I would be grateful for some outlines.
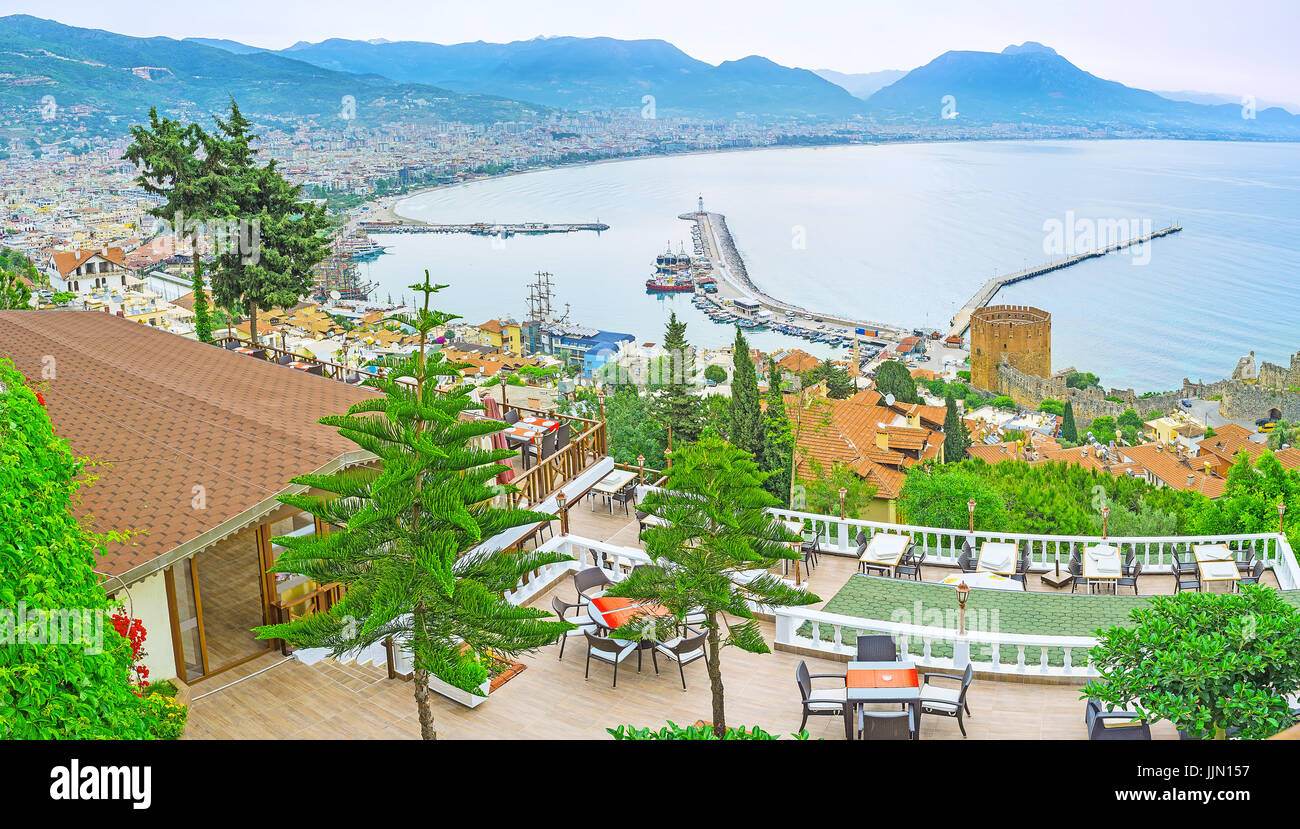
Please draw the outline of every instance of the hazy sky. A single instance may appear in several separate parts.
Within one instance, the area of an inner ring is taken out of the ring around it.
[[[666,39],[693,56],[713,63],[757,53],[786,65],[854,72],[916,67],[951,49],[998,51],[1009,43],[1036,40],[1051,46],[1080,67],[1102,77],[1147,89],[1207,91],[1300,103],[1300,0],[1088,0],[1079,4],[1047,0],[799,0],[482,0],[224,0],[207,3],[123,3],[110,0],[0,0],[2,13],[28,13],[70,24],[140,36],[221,37],[270,48],[329,38],[416,40],[449,43],[479,40],[498,42],[562,35]]]

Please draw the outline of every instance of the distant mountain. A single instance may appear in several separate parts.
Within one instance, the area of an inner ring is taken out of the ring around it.
[[[1179,101],[1103,79],[1082,70],[1046,46],[1031,42],[998,52],[949,51],[873,94],[866,102],[872,116],[880,120],[916,124],[943,124],[945,96],[952,96],[955,123],[982,125],[997,123],[1023,123],[1156,130],[1203,136],[1300,138],[1300,118],[1277,108],[1257,110],[1253,119],[1243,118],[1240,104],[1206,105]]]
[[[845,89],[855,97],[864,100],[878,90],[890,84],[906,75],[908,70],[885,70],[867,73],[843,73],[827,69],[814,70],[817,75]]]
[[[420,42],[371,43],[333,38],[316,44],[297,44],[281,53],[336,71],[381,75],[400,82],[431,84],[460,92],[491,94],[570,110],[643,109],[646,95],[653,96],[656,114],[731,118],[740,113],[775,116],[844,117],[862,113],[865,107],[847,91],[809,71],[785,67],[757,55],[715,66],[691,57],[664,40],[621,40],[610,38],[549,37],[503,44],[477,42],[448,45]]]
[[[189,37],[182,40],[187,43],[194,43],[221,49],[236,54],[248,54],[265,51],[263,48],[251,46],[233,40],[206,38]]]
[[[1242,106],[1243,96],[1218,93],[1212,93],[1193,91],[1176,91],[1154,90],[1156,94],[1171,100],[1210,105],[1227,104]],[[1300,114],[1300,105],[1293,103],[1285,103],[1260,99],[1256,103],[1257,109],[1280,108],[1292,114]]]
[[[344,112],[360,121],[453,120],[476,123],[527,119],[546,109],[490,96],[460,94],[425,84],[401,84],[380,76],[345,74],[267,51],[235,52],[231,41],[219,48],[202,43],[161,38],[136,38],[98,30],[82,29],[21,14],[0,18],[0,111],[6,112],[9,127],[27,123],[42,127],[46,104],[53,100],[51,128],[70,121],[58,113],[72,113],[96,123],[142,119],[153,104],[164,114],[207,122],[207,114],[225,109],[232,94],[248,116],[260,123],[296,123],[306,120],[321,124],[345,125]]]

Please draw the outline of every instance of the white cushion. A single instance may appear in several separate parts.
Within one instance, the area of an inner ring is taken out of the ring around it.
[[[611,654],[607,652],[594,649],[590,651],[592,657],[612,664],[616,662],[621,662],[636,650],[637,643],[633,642],[629,642],[618,654]],[[621,640],[613,640],[617,642]]]
[[[842,708],[846,700],[846,689],[823,689],[821,690],[813,690],[810,694],[806,703],[808,708],[815,711],[837,710]]]
[[[922,706],[928,708],[944,711],[955,711],[959,705],[960,697],[960,689],[933,685],[927,682],[922,687],[920,695],[922,699]]]
[[[596,626],[593,622],[587,621],[580,621],[572,618],[564,620],[578,626],[573,629],[566,631],[566,636],[573,637],[578,636],[582,636],[587,632],[596,632]]]
[[[679,656],[664,645],[657,645],[656,650],[669,658],[678,659],[683,662],[689,661],[703,655],[703,648],[698,648],[692,651],[684,653]]]

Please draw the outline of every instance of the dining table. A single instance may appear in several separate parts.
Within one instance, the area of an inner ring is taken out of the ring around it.
[[[859,571],[869,568],[888,570],[898,566],[903,555],[910,546],[910,535],[879,532],[873,535],[859,558]]]
[[[1123,575],[1122,565],[1119,548],[1107,543],[1087,546],[1082,553],[1082,572],[1092,588],[1099,584],[1109,583],[1113,591],[1119,578]]]
[[[985,541],[981,546],[977,563],[976,570],[1003,575],[1010,575],[1016,572],[1018,545],[1010,542]]]
[[[534,444],[538,443],[543,436],[558,429],[560,424],[559,420],[533,416],[526,416],[521,418],[502,432],[507,439]]]
[[[292,361],[286,364],[290,368],[312,374],[319,375],[323,375],[323,367],[320,363],[303,361]]]
[[[1193,551],[1202,583],[1207,585],[1214,582],[1226,583],[1230,586],[1241,578],[1233,551],[1224,544],[1193,545]]]
[[[984,571],[974,571],[946,577],[939,583],[955,587],[963,582],[972,588],[978,588],[1022,592],[1026,589],[1023,583],[1005,576]]]
[[[913,739],[919,739],[920,717],[920,680],[915,663],[908,661],[849,661],[847,665],[845,680],[846,690],[846,702],[844,709],[846,739],[854,740],[856,731],[857,709],[867,703],[896,703],[909,705],[912,715]]]
[[[620,492],[636,478],[636,473],[626,470],[619,470],[615,469],[608,473],[591,487],[591,493],[604,495],[607,499],[611,516],[613,514],[612,505],[614,496]],[[591,508],[594,512],[594,499]]]

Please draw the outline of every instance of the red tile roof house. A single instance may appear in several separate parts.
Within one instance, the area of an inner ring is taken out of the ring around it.
[[[106,248],[69,251],[56,251],[49,256],[45,269],[53,290],[77,293],[86,293],[103,288],[128,288],[128,279],[134,279],[134,273],[128,264],[120,247]]]
[[[129,612],[144,622],[150,674],[194,682],[267,652],[273,643],[255,640],[249,630],[317,599],[327,602],[333,594],[300,576],[280,581],[265,572],[280,551],[269,541],[273,536],[317,531],[313,517],[276,501],[277,494],[304,490],[287,482],[295,476],[367,463],[373,458],[317,420],[378,392],[251,358],[109,315],[90,311],[0,311],[0,357],[11,359],[19,371],[41,384],[54,431],[66,440],[94,480],[80,490],[79,519],[91,532],[133,532],[127,541],[108,544],[97,565],[107,591],[125,602]]]

